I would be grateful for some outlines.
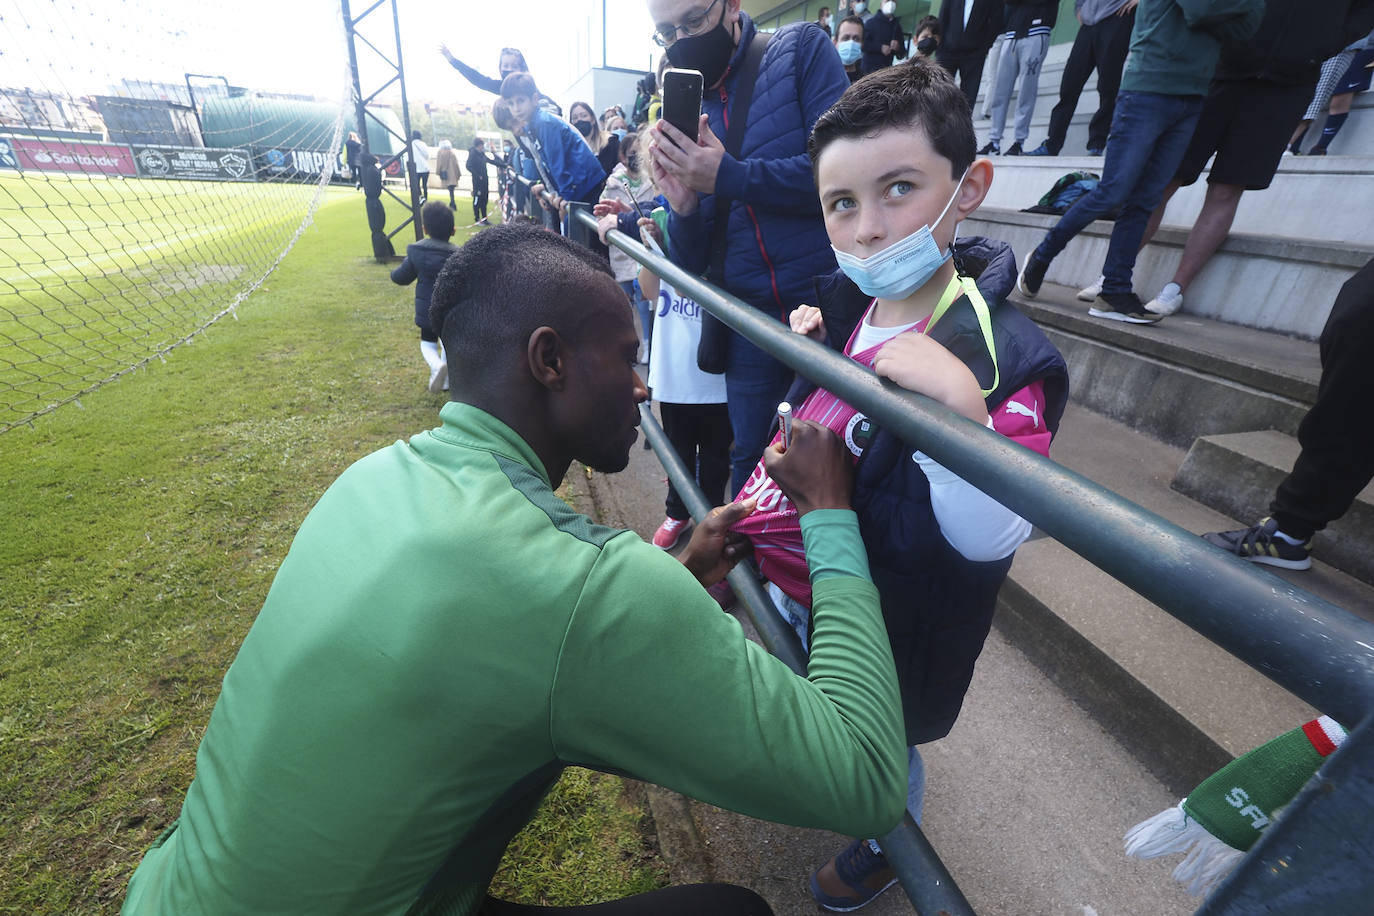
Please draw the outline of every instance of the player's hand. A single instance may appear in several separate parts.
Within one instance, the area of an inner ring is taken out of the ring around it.
[[[595,204],[592,211],[594,216],[599,218],[611,214],[630,213],[631,207],[618,199],[608,198],[603,198]]]
[[[850,509],[853,480],[853,457],[841,438],[824,426],[810,420],[793,420],[790,446],[784,452],[779,441],[769,445],[763,455],[767,472],[797,509],[800,516],[817,509]]]
[[[825,341],[825,329],[822,315],[819,308],[807,305],[801,305],[790,314],[789,319],[790,329],[795,333],[801,334],[817,341]]]
[[[664,170],[686,187],[701,193],[714,193],[717,173],[725,153],[723,145],[710,129],[707,115],[702,114],[698,126],[698,139],[695,143],[665,119],[658,121],[653,128],[657,135],[654,142],[658,149],[658,158]]]
[[[745,536],[729,529],[754,511],[756,501],[751,499],[741,502],[734,502],[714,509],[693,531],[688,543],[679,555],[679,559],[705,588],[722,580],[737,562],[752,551],[752,546]]]
[[[989,416],[977,381],[970,369],[942,345],[921,333],[909,331],[890,339],[879,349],[874,362],[874,372],[911,391],[926,395],[975,422],[985,424]]]

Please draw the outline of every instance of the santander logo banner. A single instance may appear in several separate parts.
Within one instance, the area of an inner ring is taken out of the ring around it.
[[[130,149],[126,146],[72,142],[63,140],[20,138],[9,139],[12,150],[16,154],[21,168],[29,169],[110,174],[114,175],[135,176],[137,172]]]

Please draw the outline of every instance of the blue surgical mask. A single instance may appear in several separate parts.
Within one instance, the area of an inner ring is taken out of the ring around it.
[[[840,58],[845,66],[851,65],[861,57],[862,53],[861,43],[859,41],[850,39],[838,43],[837,48]]]
[[[943,252],[933,237],[931,226],[926,225],[884,249],[866,258],[860,258],[833,248],[839,268],[868,296],[894,301],[905,299],[926,283],[952,255],[952,248]],[[957,196],[967,171],[961,178],[954,192],[933,225],[939,225]]]

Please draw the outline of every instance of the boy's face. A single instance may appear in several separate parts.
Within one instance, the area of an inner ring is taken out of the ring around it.
[[[831,142],[823,151],[817,164],[817,181],[827,234],[836,249],[861,258],[872,256],[928,224],[941,249],[950,246],[961,202],[955,201],[938,225],[931,225],[942,213],[959,183],[951,175],[951,162],[935,151],[924,131],[916,126],[886,128],[874,136],[845,138]]]
[[[517,95],[507,99],[513,117],[521,125],[527,125],[533,117],[536,106],[533,98],[528,95]]]

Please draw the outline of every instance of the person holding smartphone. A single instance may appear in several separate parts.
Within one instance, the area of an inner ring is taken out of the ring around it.
[[[806,152],[806,140],[813,124],[841,95],[850,82],[828,36],[812,22],[789,23],[770,36],[761,35],[750,17],[740,10],[740,0],[646,0],[655,28],[654,38],[674,68],[701,72],[704,94],[698,139],[694,142],[665,119],[654,125],[650,154],[654,180],[669,204],[668,253],[675,263],[696,274],[711,271],[712,282],[784,324],[791,311],[813,295],[812,276],[835,269]],[[789,386],[792,371],[732,331],[725,356],[725,376],[734,443],[731,453],[732,493],[744,485],[763,451],[774,410]],[[727,112],[739,103],[741,74],[754,41],[765,41],[739,147],[727,152]],[[712,239],[720,221],[724,254],[718,275],[712,264]]]

